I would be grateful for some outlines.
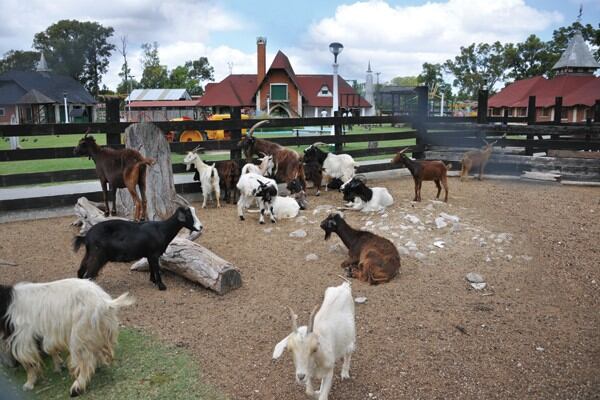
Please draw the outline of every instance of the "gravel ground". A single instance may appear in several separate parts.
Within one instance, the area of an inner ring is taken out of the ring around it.
[[[434,185],[427,181],[423,186],[423,203],[411,203],[413,188],[412,178],[372,182],[389,188],[397,203],[384,214],[345,213],[349,224],[376,232],[394,241],[402,254],[401,274],[393,282],[375,287],[354,281],[352,294],[369,298],[366,304],[356,305],[357,349],[352,361],[351,380],[340,382],[338,364],[330,399],[580,399],[600,398],[600,271],[599,189],[504,181],[450,181],[450,203],[433,202]],[[239,222],[233,205],[199,211],[206,230],[198,242],[240,267],[244,286],[221,297],[166,272],[164,281],[169,290],[161,293],[150,284],[147,273],[130,272],[127,264],[107,264],[97,282],[114,296],[128,290],[137,297],[137,304],[122,313],[124,325],[139,327],[189,351],[201,365],[203,378],[235,399],[306,399],[302,388],[294,383],[292,358],[287,354],[277,361],[270,360],[274,345],[290,331],[290,321],[285,306],[291,306],[305,324],[310,310],[321,300],[326,287],[341,283],[339,266],[346,254],[336,235],[326,242],[318,225],[331,206],[341,205],[341,194],[327,191],[319,198],[310,196],[310,208],[297,220],[280,221],[277,225],[258,225],[257,214],[249,214],[246,222]],[[70,245],[74,231],[71,217],[0,224],[0,259],[16,262],[18,267],[0,265],[3,283],[52,280],[74,276],[83,253],[73,254]],[[480,291],[472,289],[464,278],[471,271],[483,276],[488,286]],[[443,212],[449,215],[443,221],[448,225],[437,229],[435,220]],[[306,230],[305,238],[290,238],[289,233],[298,229]],[[317,254],[318,260],[304,261],[309,253]]]

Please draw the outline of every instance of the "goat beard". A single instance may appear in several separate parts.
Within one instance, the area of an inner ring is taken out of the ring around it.
[[[328,240],[331,236],[332,232],[330,231],[325,231],[325,235],[324,240]]]

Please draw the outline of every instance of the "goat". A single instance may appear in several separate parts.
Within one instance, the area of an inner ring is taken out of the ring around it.
[[[300,180],[296,178],[286,184],[287,189],[290,193],[290,197],[294,198],[298,204],[301,210],[305,210],[307,208],[308,204],[306,193],[303,189]]]
[[[205,164],[196,151],[200,148],[197,148],[192,151],[188,152],[183,161],[186,166],[186,170],[189,170],[193,163],[198,173],[203,195],[203,201],[202,208],[205,208],[210,193],[214,192],[217,205],[217,208],[220,208],[220,180],[217,169],[212,165]]]
[[[330,287],[326,289],[324,299],[316,315],[317,306],[311,312],[308,326],[297,327],[297,316],[291,308],[292,332],[275,346],[272,358],[277,360],[283,353],[286,348],[293,354],[296,382],[306,384],[305,394],[320,400],[327,400],[332,384],[335,362],[343,357],[343,364],[341,374],[342,380],[350,378],[349,372],[352,353],[355,349],[356,337],[354,301],[352,295],[350,283],[346,282],[336,287]],[[316,393],[312,386],[312,378],[321,379],[320,390]]]
[[[30,283],[24,282],[11,286],[0,285],[0,339],[12,357],[24,367],[27,373],[27,380],[22,390],[32,390],[43,366],[41,351],[53,357],[55,371],[60,371],[62,360],[59,353],[69,351],[69,369],[75,380],[70,389],[70,393],[72,397],[82,394],[93,375],[98,363],[109,365],[113,358],[118,335],[119,325],[117,315],[119,308],[133,304],[134,300],[126,293],[114,299],[96,284],[90,281],[71,278],[45,283]]]
[[[238,144],[238,148],[242,149],[245,155],[247,163],[251,162],[252,155],[263,153],[272,155],[275,166],[274,179],[279,182],[289,182],[297,176],[300,180],[304,188],[305,185],[304,173],[300,156],[296,151],[288,149],[276,143],[267,140],[255,138],[253,135],[255,129],[262,125],[270,122],[267,120],[263,120],[252,126]]]
[[[436,198],[439,198],[441,191],[441,186],[443,186],[445,191],[444,201],[448,202],[448,193],[447,170],[450,169],[450,165],[445,165],[442,161],[432,160],[434,161],[422,160],[411,160],[404,152],[408,149],[406,148],[397,153],[391,161],[391,165],[404,165],[410,172],[413,177],[415,188],[415,196],[413,201],[421,201],[421,187],[423,181],[434,181],[437,187],[437,193]]]
[[[241,174],[245,174],[249,172],[264,176],[270,176],[273,172],[274,164],[272,155],[268,155],[261,153],[262,157],[258,159],[260,163],[258,166],[252,163],[247,163],[242,169]]]
[[[237,187],[240,192],[240,197],[237,204],[239,219],[245,221],[243,210],[249,208],[253,199],[256,199],[260,210],[259,224],[264,224],[264,213],[268,212],[272,223],[276,222],[273,211],[273,201],[278,193],[277,185],[274,179],[266,178],[261,175],[249,172],[241,176],[238,182]]]
[[[486,144],[482,149],[478,150],[467,151],[463,156],[461,163],[461,169],[460,178],[462,182],[468,175],[472,167],[479,167],[479,174],[478,179],[482,181],[483,173],[484,169],[488,161],[494,146],[499,140],[489,143],[485,140],[483,140]],[[503,138],[506,136],[505,134]]]
[[[227,202],[235,202],[237,198],[238,191],[236,186],[240,176],[240,170],[239,166],[237,162],[232,160],[216,161],[215,164],[220,180],[221,189],[223,189],[224,195],[224,200]]]
[[[350,155],[346,154],[341,154],[337,155],[332,153],[325,153],[316,146],[327,144],[321,142],[317,142],[304,149],[304,159],[305,163],[316,162],[322,166],[323,173],[332,178],[340,178],[344,183],[354,177],[355,173],[356,163]],[[328,187],[326,185],[326,192]]]
[[[83,236],[76,236],[73,243],[75,252],[77,252],[81,245],[85,244],[86,252],[77,274],[78,278],[84,278],[95,279],[99,272],[108,261],[126,262],[134,261],[144,257],[148,259],[150,274],[150,280],[158,286],[159,290],[167,290],[160,276],[159,258],[182,227],[195,231],[201,232],[203,227],[196,215],[194,208],[179,207],[172,216],[163,221],[154,221],[139,223],[121,220],[106,220],[95,225]]]
[[[298,214],[301,208],[297,200],[293,197],[274,196],[276,197],[273,200],[273,206],[272,208],[274,216],[276,220],[281,219],[291,218],[295,218]]]
[[[135,214],[134,219],[137,221],[146,219],[146,209],[147,203],[145,191],[146,183],[146,166],[150,166],[154,164],[154,160],[150,158],[144,158],[138,151],[131,149],[122,149],[102,148],[97,145],[94,137],[89,136],[87,132],[74,149],[74,155],[87,156],[95,161],[96,172],[100,180],[104,201],[106,207],[105,216],[116,215],[116,189],[126,187],[133,199],[135,206]],[[111,195],[113,204],[112,213],[110,211],[107,196],[107,185],[110,185]],[[139,186],[141,197],[141,202],[136,192],[136,186]]]
[[[362,178],[355,177],[350,180],[341,186],[344,201],[351,202],[347,205],[358,211],[366,212],[381,211],[393,204],[393,198],[385,187],[378,187],[368,188]]]
[[[323,177],[323,170],[322,165],[315,161],[309,162],[304,162],[303,166],[305,178],[306,181],[311,181],[315,187],[316,191],[315,195],[318,196],[320,195],[320,190],[322,185]]]
[[[396,276],[400,268],[400,257],[398,251],[393,243],[387,239],[367,231],[356,230],[349,226],[339,213],[333,213],[321,222],[320,226],[325,232],[325,240],[329,240],[332,232],[336,232],[343,242],[349,250],[349,257],[341,263],[341,267],[346,269],[348,276],[372,284],[388,282]]]

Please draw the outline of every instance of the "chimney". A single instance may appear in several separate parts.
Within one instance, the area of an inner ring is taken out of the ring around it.
[[[260,84],[264,78],[266,73],[266,44],[267,40],[266,37],[257,37],[257,84]]]

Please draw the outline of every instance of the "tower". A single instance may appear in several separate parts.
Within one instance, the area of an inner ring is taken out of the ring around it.
[[[376,115],[375,110],[374,88],[373,87],[373,76],[370,64],[370,60],[368,63],[368,68],[366,72],[365,96],[365,100],[371,104],[370,108],[365,110],[365,116],[372,116]]]

